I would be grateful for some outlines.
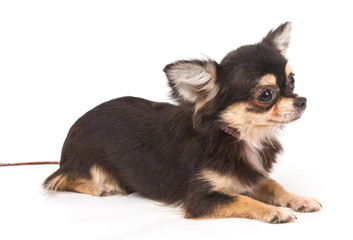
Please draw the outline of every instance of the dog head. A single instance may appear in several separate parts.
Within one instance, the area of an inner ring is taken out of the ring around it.
[[[239,138],[249,140],[256,136],[263,138],[271,135],[274,129],[300,118],[306,107],[306,99],[294,93],[294,76],[285,56],[290,41],[291,23],[287,22],[272,30],[257,44],[243,46],[227,54],[220,64],[212,60],[190,60],[178,61],[168,65],[164,69],[172,89],[172,95],[181,104],[193,108],[193,121],[195,129],[207,131],[224,126],[239,134]]]

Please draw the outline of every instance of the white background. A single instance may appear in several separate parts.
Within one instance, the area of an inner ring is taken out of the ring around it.
[[[219,61],[230,51],[242,45],[258,42],[271,29],[286,21],[293,22],[292,40],[288,55],[296,76],[296,92],[308,98],[308,107],[302,119],[288,126],[281,137],[285,150],[274,170],[273,177],[291,191],[302,195],[313,196],[322,201],[324,208],[320,213],[297,214],[298,220],[291,224],[273,225],[245,219],[229,219],[194,221],[183,219],[178,209],[163,206],[159,203],[136,196],[99,198],[75,193],[59,193],[49,196],[41,189],[41,182],[57,169],[56,165],[0,168],[0,239],[9,239],[216,239],[240,238],[283,239],[331,237],[351,239],[352,203],[352,154],[352,68],[353,18],[348,1],[221,1],[74,1],[12,1],[0,1],[0,162],[45,161],[58,161],[63,142],[70,127],[77,118],[95,106],[110,99],[127,95],[137,96],[157,101],[169,101],[167,83],[162,69],[166,64],[179,59],[201,58],[207,56]]]

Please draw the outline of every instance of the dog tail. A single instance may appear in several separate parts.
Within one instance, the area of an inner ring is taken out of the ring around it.
[[[48,190],[51,191],[64,191],[68,190],[69,186],[69,176],[68,174],[63,172],[61,168],[60,168],[46,179],[43,184],[43,187]]]

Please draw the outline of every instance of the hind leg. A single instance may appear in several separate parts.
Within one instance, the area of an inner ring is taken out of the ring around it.
[[[89,194],[96,196],[107,196],[117,194],[126,194],[125,192],[120,186],[114,178],[100,167],[96,166],[93,166],[90,171],[91,177],[91,179],[87,180],[86,179],[82,180],[75,181],[71,186],[72,190],[77,192]]]
[[[105,171],[102,167],[94,166],[90,170],[90,178],[74,177],[70,174],[61,173],[55,177],[47,180],[44,185],[48,190],[57,191],[72,191],[81,193],[88,194],[95,196],[107,196],[117,194],[121,194],[126,195],[127,193],[124,188],[122,188],[113,176]]]
[[[83,179],[77,179],[72,182],[67,186],[69,190],[85,194],[89,194],[95,196],[108,196],[117,194],[122,192],[118,185],[115,185],[107,183],[97,182],[96,179],[85,179],[81,178]]]

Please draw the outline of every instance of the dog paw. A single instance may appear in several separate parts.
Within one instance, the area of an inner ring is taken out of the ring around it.
[[[316,212],[321,210],[322,206],[321,202],[313,198],[309,198],[297,196],[295,196],[295,197],[289,200],[288,201],[286,206],[298,212]]]
[[[114,190],[114,189],[104,187],[100,187],[98,190],[98,192],[97,196],[98,196],[102,197],[115,195],[117,193]]]
[[[272,223],[287,223],[295,221],[297,218],[293,211],[291,209],[279,207],[269,207],[264,213],[261,219],[263,222]]]

